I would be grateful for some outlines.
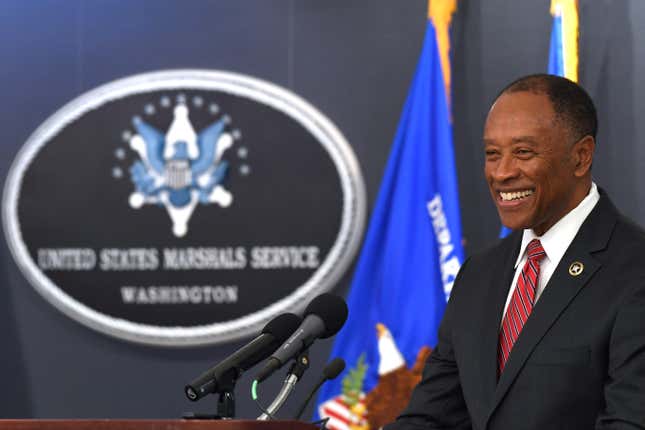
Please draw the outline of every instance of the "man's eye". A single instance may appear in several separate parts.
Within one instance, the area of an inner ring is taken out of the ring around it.
[[[518,149],[515,153],[521,156],[528,156],[532,154],[533,152],[532,150],[526,149]]]

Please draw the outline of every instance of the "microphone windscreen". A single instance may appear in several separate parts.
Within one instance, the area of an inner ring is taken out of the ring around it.
[[[346,364],[342,358],[336,358],[326,365],[322,373],[326,380],[332,380],[338,376],[345,368]]]
[[[277,316],[267,323],[262,330],[261,334],[270,334],[275,338],[275,342],[281,343],[287,340],[300,325],[302,323],[302,319],[298,316],[292,313],[285,313]]]
[[[305,316],[312,314],[321,318],[325,327],[325,331],[320,336],[320,338],[327,338],[336,334],[346,321],[348,314],[348,309],[346,303],[341,297],[328,293],[324,293],[313,299],[307,307],[305,311]]]

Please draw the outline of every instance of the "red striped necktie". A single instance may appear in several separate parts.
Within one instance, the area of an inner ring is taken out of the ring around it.
[[[514,344],[517,339],[533,308],[540,269],[540,262],[546,255],[546,254],[539,240],[534,239],[527,245],[527,251],[528,257],[519,277],[516,286],[504,317],[499,335],[498,354],[498,375],[501,375]]]

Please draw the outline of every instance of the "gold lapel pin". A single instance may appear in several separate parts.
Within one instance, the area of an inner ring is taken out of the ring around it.
[[[579,275],[583,272],[584,268],[584,267],[583,263],[576,261],[570,265],[569,270],[569,274],[574,277]]]

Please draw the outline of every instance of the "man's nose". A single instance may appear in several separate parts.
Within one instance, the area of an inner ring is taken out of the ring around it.
[[[499,182],[503,182],[508,180],[513,179],[518,177],[520,172],[519,166],[517,165],[516,160],[512,155],[503,155],[500,159],[496,165],[492,173],[495,180]]]

